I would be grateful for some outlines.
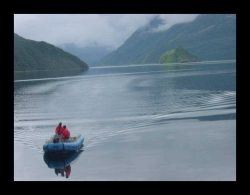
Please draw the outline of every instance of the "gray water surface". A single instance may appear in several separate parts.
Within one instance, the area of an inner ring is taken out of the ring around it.
[[[176,65],[172,67],[161,65],[130,66],[116,67],[90,68],[88,72],[81,76],[33,81],[15,82],[14,97],[14,180],[120,180],[158,180],[173,181],[236,180],[236,172],[236,72],[235,62],[223,62],[225,63],[197,64],[190,64]],[[72,135],[82,134],[85,139],[83,150],[70,164],[71,172],[69,179],[56,174],[54,169],[49,167],[44,160],[42,147],[45,142],[54,132],[55,127],[60,121],[67,125]]]

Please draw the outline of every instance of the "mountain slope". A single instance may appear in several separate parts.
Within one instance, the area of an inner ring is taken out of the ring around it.
[[[201,14],[194,21],[186,23],[177,24],[166,30],[160,31],[155,31],[155,28],[161,25],[160,19],[156,18],[147,26],[139,29],[132,34],[125,42],[125,43],[116,50],[105,57],[100,62],[100,64],[114,65],[140,63],[159,63],[160,57],[165,51],[179,47],[181,47],[196,56],[201,60],[212,60],[231,59],[235,59],[236,55],[236,16],[228,14]]]
[[[59,74],[54,74],[59,76],[66,75],[72,75],[72,71],[78,73],[84,71],[88,69],[88,65],[82,61],[78,58],[52,45],[45,42],[39,42],[25,39],[14,33],[14,68],[15,74],[23,72],[38,72],[42,73],[42,77],[49,73],[53,71]]]

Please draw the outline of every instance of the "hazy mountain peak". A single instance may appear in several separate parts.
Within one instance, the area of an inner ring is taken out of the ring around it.
[[[160,17],[155,17],[148,25],[143,28],[141,28],[134,33],[115,51],[103,58],[100,64],[105,64],[114,65],[118,64],[151,63],[158,63],[162,54],[167,51],[176,48],[180,45],[195,56],[196,56],[201,60],[213,60],[236,59],[236,24],[235,15],[223,14],[201,14],[192,21],[183,23],[176,24],[165,30],[157,31],[153,30],[165,25]]]

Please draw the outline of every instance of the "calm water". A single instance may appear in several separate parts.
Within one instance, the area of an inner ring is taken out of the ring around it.
[[[14,101],[14,180],[21,180],[158,180],[236,180],[236,174],[236,73],[235,62],[226,61],[214,63],[186,64],[169,67],[161,65],[149,65],[96,68],[90,68],[88,72],[81,76],[62,78],[29,81],[15,82]],[[84,148],[80,154],[62,159],[52,160],[44,157],[42,147],[45,142],[53,133],[55,128],[60,120],[69,127],[72,135],[82,134],[85,138]],[[70,164],[71,170],[69,178],[64,177],[56,173],[55,167],[63,167]]]

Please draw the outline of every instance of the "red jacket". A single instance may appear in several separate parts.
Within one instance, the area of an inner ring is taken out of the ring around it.
[[[70,137],[70,133],[68,129],[67,128],[63,128],[62,133],[64,139],[68,139]]]
[[[55,130],[55,133],[59,135],[61,135],[63,131],[63,127],[61,126],[57,126]]]

